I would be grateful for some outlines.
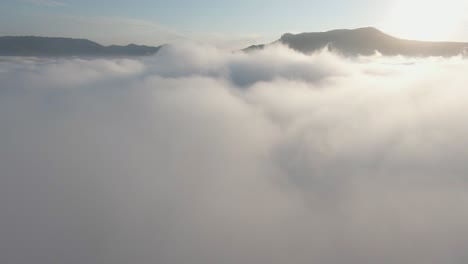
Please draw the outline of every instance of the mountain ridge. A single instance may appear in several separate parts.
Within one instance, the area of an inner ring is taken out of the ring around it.
[[[269,44],[253,45],[242,50],[247,52],[264,48],[269,45],[281,43],[292,49],[306,54],[325,49],[349,56],[366,55],[372,55],[378,52],[384,55],[399,55],[419,57],[436,56],[445,56],[468,55],[468,42],[452,42],[446,41],[442,42],[410,40],[398,38],[385,33],[374,27],[364,27],[355,29],[338,29],[321,32],[307,32],[295,34],[285,33],[277,40]],[[152,46],[129,44],[124,46],[118,45],[105,46],[91,40],[79,38],[24,36],[2,36],[0,40],[0,56],[36,56],[40,57],[53,56],[144,56],[156,54],[164,45],[158,46]]]
[[[125,46],[113,45],[105,46],[87,39],[75,38],[53,37],[25,36],[4,36],[0,38],[0,56],[142,56],[156,54],[162,46],[150,46],[131,44]]]
[[[448,42],[424,41],[401,39],[385,33],[373,27],[365,27],[354,29],[338,29],[322,32],[308,32],[296,34],[288,33],[283,34],[280,39],[269,44],[253,45],[248,47],[243,51],[250,51],[263,48],[269,45],[279,43],[283,44],[297,51],[304,53],[311,53],[325,48],[346,55],[372,55],[378,52],[384,55],[398,55],[423,57],[430,56],[454,56],[468,53],[468,43],[462,42]]]

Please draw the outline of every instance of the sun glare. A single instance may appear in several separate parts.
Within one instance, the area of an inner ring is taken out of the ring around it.
[[[388,11],[386,18],[384,18],[383,27],[387,32],[403,38],[419,40],[438,41],[447,40],[451,40],[455,37],[456,33],[460,28],[464,19],[464,15],[467,10],[468,4],[463,0],[450,0],[446,1],[434,0],[398,0]]]

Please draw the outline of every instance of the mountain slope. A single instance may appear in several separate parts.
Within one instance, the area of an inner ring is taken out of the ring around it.
[[[125,46],[103,46],[97,43],[84,39],[60,38],[25,36],[23,37],[0,37],[0,56],[137,56],[150,55],[155,53],[161,48],[159,47],[141,46],[132,44]]]
[[[339,52],[346,55],[372,55],[377,51],[384,55],[426,56],[455,56],[468,51],[468,43],[454,42],[428,42],[399,39],[384,33],[374,28],[369,27],[350,30],[335,30],[324,32],[294,34],[286,33],[275,43],[281,43],[286,45],[295,50],[305,53],[310,53],[327,47],[331,50]],[[250,46],[246,50],[262,49],[265,45]]]

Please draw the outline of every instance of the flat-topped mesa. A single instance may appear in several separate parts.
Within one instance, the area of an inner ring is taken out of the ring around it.
[[[295,34],[287,33],[283,34],[280,39],[273,43],[281,43],[297,51],[305,53],[310,53],[318,51],[328,47],[338,53],[350,56],[365,55],[372,55],[378,52],[384,55],[399,55],[419,57],[434,56],[454,56],[466,53],[468,49],[468,43],[452,42],[430,42],[406,40],[397,38],[389,35],[373,27],[366,27],[355,29],[340,29],[323,32],[315,32]],[[264,47],[261,45],[256,45],[256,49]]]
[[[378,35],[382,36],[391,37],[376,28],[372,27],[362,27],[364,28],[350,29],[337,29],[328,31],[320,32],[306,32],[295,34],[289,33],[285,33],[281,36],[280,40],[284,39],[285,40],[300,36],[305,36],[315,34],[315,35],[319,35],[319,34],[332,36],[335,35],[350,35],[355,34],[353,35],[380,36]]]

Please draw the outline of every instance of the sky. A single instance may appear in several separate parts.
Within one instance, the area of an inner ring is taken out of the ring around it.
[[[132,1],[114,0],[91,1],[87,0],[3,0],[0,3],[0,35],[31,35],[76,37],[89,38],[104,44],[127,44],[131,42],[154,45],[159,44],[190,41],[211,44],[221,47],[230,47],[261,43],[278,39],[281,34],[288,32],[296,33],[300,32],[323,31],[334,29],[373,26],[393,35],[410,39],[468,41],[468,19],[464,15],[468,10],[466,1],[460,0],[437,1],[433,0],[414,0],[410,1],[396,0],[345,0],[313,1],[297,0],[289,1],[261,0],[216,1],[212,0],[190,1],[175,0],[163,1],[138,0]]]

